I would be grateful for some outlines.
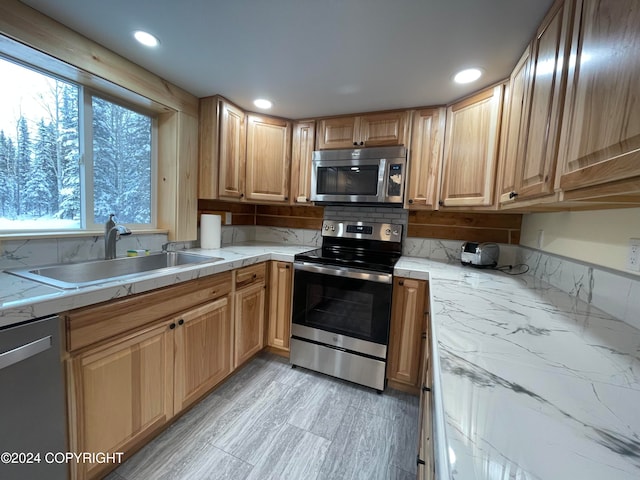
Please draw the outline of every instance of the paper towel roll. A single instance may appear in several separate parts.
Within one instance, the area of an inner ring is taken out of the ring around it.
[[[221,215],[201,214],[200,227],[201,248],[206,249],[215,249],[220,248],[221,242]]]

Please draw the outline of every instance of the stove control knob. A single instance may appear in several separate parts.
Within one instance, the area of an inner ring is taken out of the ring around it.
[[[328,231],[329,229],[329,225],[325,225],[324,228],[324,230]]]
[[[333,224],[331,227],[332,232],[333,231],[335,231],[335,227]]]
[[[395,236],[399,235],[399,231],[397,230],[393,230],[393,232],[392,232],[394,236]]]
[[[390,235],[391,234],[391,230],[390,229],[386,229],[385,233],[386,235]]]

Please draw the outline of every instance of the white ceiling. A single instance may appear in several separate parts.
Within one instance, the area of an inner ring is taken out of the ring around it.
[[[271,99],[275,106],[268,113],[294,119],[396,108],[444,104],[508,76],[553,0],[171,0],[22,0],[29,5],[199,97],[221,94],[248,110],[256,110],[251,101],[258,97]],[[451,78],[458,70],[471,66],[481,67],[486,73],[477,83],[464,86],[454,85]],[[159,37],[161,44],[156,50],[149,50],[133,41],[132,32],[137,29],[147,30]]]

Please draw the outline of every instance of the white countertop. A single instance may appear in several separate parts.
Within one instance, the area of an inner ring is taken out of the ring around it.
[[[528,275],[515,276],[412,257],[402,257],[395,269],[395,275],[430,280],[434,383],[436,464],[440,479],[473,480],[541,479],[548,480],[623,480],[640,478],[640,331]],[[225,258],[221,262],[152,274],[137,279],[63,291],[0,273],[0,327],[43,316],[169,285],[267,260],[293,261],[293,255],[313,247],[259,243],[249,243],[215,250],[189,250],[195,253]]]

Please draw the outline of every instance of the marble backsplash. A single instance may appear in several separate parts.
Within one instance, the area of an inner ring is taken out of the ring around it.
[[[98,236],[10,240],[1,240],[0,245],[0,270],[11,268],[83,261],[90,260],[103,259],[105,254],[104,245],[104,236]],[[128,249],[147,249],[151,251],[160,251],[162,247],[167,241],[167,234],[134,234],[127,236],[122,236],[116,244],[116,256],[125,256]]]
[[[500,244],[500,265],[527,264],[530,269],[528,274],[546,282],[574,297],[584,301],[635,327],[640,329],[640,279],[633,275],[516,245]],[[0,242],[0,270],[30,266],[72,262],[104,258],[104,242],[102,236],[19,240],[4,240]],[[318,230],[257,226],[223,226],[221,244],[226,246],[249,241],[281,243],[295,245],[306,245],[311,248],[321,246],[322,238]],[[461,241],[430,239],[410,237],[405,239],[403,247],[404,255],[458,264]],[[148,249],[152,251],[160,251],[163,244],[167,242],[167,234],[134,234],[122,238],[116,243],[117,256],[124,256],[129,249]],[[196,247],[198,242],[179,242],[174,246],[178,249]]]

